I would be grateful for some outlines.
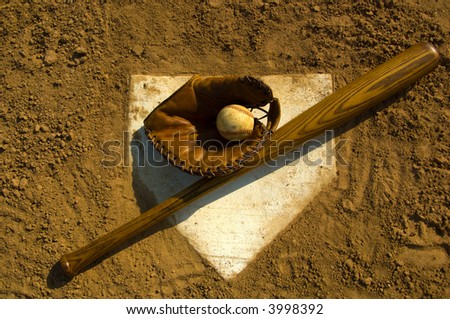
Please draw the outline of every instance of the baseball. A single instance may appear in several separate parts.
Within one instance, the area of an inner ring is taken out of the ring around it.
[[[246,107],[240,105],[234,104],[230,104],[232,105],[225,106],[218,114],[216,121],[216,125],[218,130],[222,137],[228,140],[242,140],[249,137],[252,134],[254,126],[254,118],[252,114]]]

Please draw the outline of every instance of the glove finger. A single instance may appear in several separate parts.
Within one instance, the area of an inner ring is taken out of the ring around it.
[[[250,76],[220,76],[216,77],[204,77],[206,78],[197,77],[194,81],[193,85],[197,98],[198,103],[221,108],[232,103],[248,106],[262,106],[272,101],[273,97],[272,90],[265,83],[260,80]]]

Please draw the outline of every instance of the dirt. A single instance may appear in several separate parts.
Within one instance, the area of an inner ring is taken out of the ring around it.
[[[0,296],[4,298],[450,298],[449,122],[450,70],[450,2],[443,0],[406,1],[388,0],[352,2],[348,1],[313,1],[252,0],[168,1],[52,1],[3,1],[0,6],[1,64],[0,70],[1,164],[1,273]],[[132,187],[132,173],[127,166],[102,167],[103,144],[109,140],[121,141],[126,127],[129,81],[131,74],[177,75],[182,74],[286,74],[331,73],[337,89],[412,45],[423,41],[434,43],[442,57],[439,67],[415,85],[373,110],[338,129],[340,139],[347,140],[340,152],[348,165],[339,165],[337,178],[236,278],[226,281],[201,257],[173,227],[157,227],[143,235],[135,242],[70,281],[65,281],[54,268],[61,255],[80,247],[140,214],[145,208],[145,199],[137,200]]]

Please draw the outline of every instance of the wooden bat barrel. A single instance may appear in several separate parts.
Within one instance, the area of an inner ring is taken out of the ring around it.
[[[433,70],[439,64],[439,54],[434,46],[428,43],[420,43],[408,49],[362,76],[353,82],[336,91],[303,113],[294,118],[276,131],[267,144],[246,166],[238,171],[228,175],[213,178],[205,177],[113,231],[95,240],[83,247],[73,252],[63,255],[60,260],[60,264],[64,272],[69,276],[75,276],[96,260],[104,256],[150,227],[160,222],[171,214],[199,198],[246,173],[264,163],[296,148],[306,141],[322,133],[326,130],[332,129],[352,119],[395,94],[405,89]]]

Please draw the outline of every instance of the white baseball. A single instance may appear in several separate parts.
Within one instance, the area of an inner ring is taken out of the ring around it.
[[[252,114],[246,107],[240,105],[234,104],[230,104],[232,105],[225,106],[218,114],[216,121],[216,125],[219,132],[225,139],[230,140],[242,140],[248,138],[252,134],[254,127],[254,118]]]

